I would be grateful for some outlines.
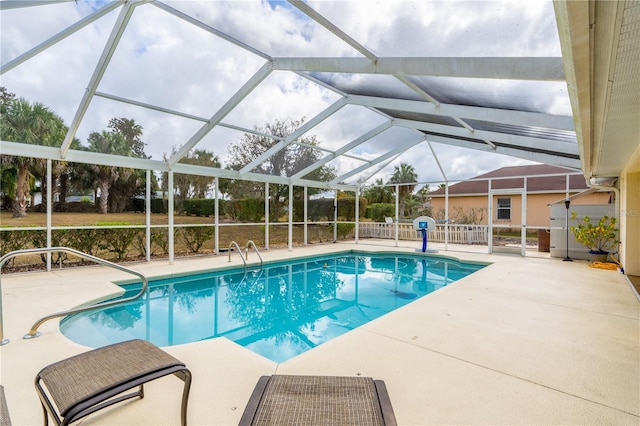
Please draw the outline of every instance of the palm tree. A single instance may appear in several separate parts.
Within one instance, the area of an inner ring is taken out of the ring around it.
[[[383,187],[384,183],[382,179],[377,179],[374,184],[375,186],[369,188],[364,192],[364,196],[367,200],[368,204],[381,203],[389,203],[393,202],[393,196],[392,192],[389,187],[384,186]]]
[[[31,103],[23,98],[2,102],[2,118],[0,122],[0,138],[3,140],[48,146],[61,146],[65,136],[67,129],[60,117],[40,103]],[[38,170],[44,168],[45,160],[19,156],[3,156],[2,161],[3,165],[15,168],[16,174],[15,197],[13,201],[13,217],[26,217],[26,202],[30,191],[29,184],[33,182]]]
[[[389,183],[395,184],[416,183],[418,177],[413,166],[407,163],[402,163],[398,166],[395,165],[394,172],[389,181]],[[413,192],[415,185],[400,185],[398,188],[398,193],[399,213],[400,217],[405,217],[405,203],[408,196]]]
[[[88,164],[88,170],[92,172],[95,178],[96,185],[100,192],[99,207],[99,212],[103,214],[108,213],[108,202],[110,187],[120,178],[127,179],[132,172],[130,169],[119,167]],[[105,131],[100,132],[93,132],[88,136],[89,147],[90,151],[123,155],[126,155],[127,149],[125,138],[121,134]]]

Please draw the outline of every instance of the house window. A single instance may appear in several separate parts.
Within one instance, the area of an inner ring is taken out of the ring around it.
[[[497,198],[497,220],[511,220],[511,198]]]

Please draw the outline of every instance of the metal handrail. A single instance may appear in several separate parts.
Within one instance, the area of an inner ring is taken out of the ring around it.
[[[231,262],[231,254],[233,246],[235,246],[243,262],[245,270],[246,272],[246,261],[242,253],[242,251],[240,247],[236,241],[231,241],[230,245],[229,246],[229,258],[228,262]]]
[[[100,303],[82,307],[75,308],[47,315],[36,321],[27,334],[22,337],[25,339],[37,338],[41,333],[36,330],[45,322],[51,319],[87,311],[98,308],[108,307],[128,302],[139,298],[147,291],[148,281],[144,275],[131,269],[85,253],[77,250],[65,247],[52,247],[50,248],[40,248],[17,250],[6,254],[0,258],[0,274],[5,263],[10,259],[17,256],[32,254],[36,254],[58,252],[62,252],[75,255],[79,257],[93,261],[93,262],[135,275],[142,280],[142,288],[136,295],[123,299],[119,299],[104,303]],[[0,346],[9,343],[9,339],[3,339],[1,284],[0,286]]]
[[[260,253],[256,245],[253,240],[248,240],[245,247],[245,254],[247,261],[248,259],[248,250],[250,245],[252,245],[254,249],[260,260],[261,266],[262,269],[264,263]]]

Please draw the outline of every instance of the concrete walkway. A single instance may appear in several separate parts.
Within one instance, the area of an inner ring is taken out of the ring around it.
[[[493,262],[490,266],[387,315],[283,363],[275,364],[223,338],[164,348],[187,364],[194,376],[188,413],[190,425],[236,425],[254,386],[260,375],[277,374],[365,375],[385,380],[400,425],[457,424],[640,424],[640,304],[625,277],[618,272],[589,268],[586,262],[563,262],[556,259],[473,253],[473,248],[463,248],[468,252],[440,252],[460,259]],[[1,376],[14,426],[42,424],[42,412],[32,383],[37,372],[45,365],[88,349],[62,337],[56,319],[42,325],[40,338],[25,341],[21,337],[40,316],[115,294],[120,289],[109,282],[130,277],[101,267],[91,267],[2,276],[4,335],[12,341],[0,348]],[[118,405],[87,418],[82,425],[178,425],[181,381],[169,376],[145,386],[145,398]],[[228,265],[226,256],[209,257],[181,259],[170,265],[165,261],[129,265],[151,277]],[[388,242],[323,245],[264,252],[265,261],[345,249],[414,251],[412,247],[395,247]]]

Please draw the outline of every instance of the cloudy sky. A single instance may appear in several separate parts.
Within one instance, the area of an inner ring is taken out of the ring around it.
[[[308,1],[309,5],[378,56],[561,56],[552,2],[533,0],[494,1],[346,1]],[[96,91],[209,119],[266,62],[261,56],[190,24],[151,4],[138,5]],[[257,50],[273,57],[359,57],[360,53],[284,1],[166,1],[168,5]],[[119,13],[118,9],[0,76],[0,84],[17,95],[47,105],[70,125]],[[310,80],[289,72],[273,72],[223,119],[224,123],[249,128],[281,119],[311,119],[338,99],[339,95]],[[89,132],[104,130],[112,117],[132,118],[143,127],[147,154],[158,160],[187,141],[202,126],[203,122],[94,96],[76,135],[85,144]],[[108,1],[80,1],[1,11],[1,61],[3,65],[104,6]],[[470,94],[495,101],[519,99],[536,106],[542,113],[571,115],[565,84],[558,83],[542,97],[534,85],[503,81],[463,88]],[[384,117],[362,107],[347,106],[311,131],[325,148],[336,149],[385,121]],[[524,160],[432,143],[433,148],[449,180],[471,177],[507,165],[527,164]],[[418,156],[414,150],[398,158],[375,176],[386,180],[400,161],[414,165],[421,181],[442,181],[442,176],[427,144],[423,144]],[[367,160],[385,152],[399,142],[416,137],[407,129],[393,129],[349,152]],[[225,163],[228,145],[237,142],[243,133],[218,126],[196,146],[214,152]],[[341,158],[330,163],[342,174],[362,164],[357,159]],[[360,81],[358,76],[340,75],[352,88],[375,80]],[[455,98],[455,93],[441,93],[442,97]]]

